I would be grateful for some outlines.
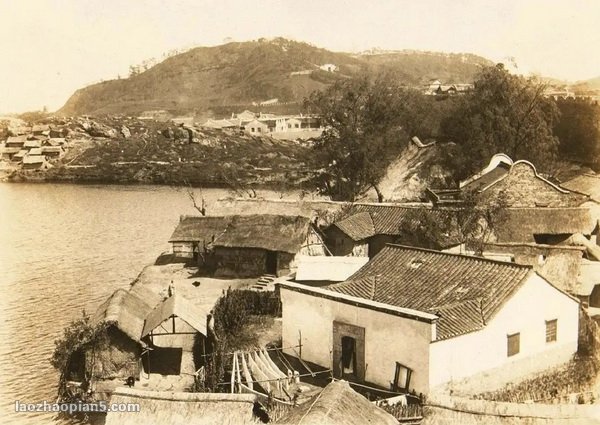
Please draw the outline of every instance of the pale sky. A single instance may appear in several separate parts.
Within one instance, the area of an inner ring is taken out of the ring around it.
[[[475,53],[498,62],[514,57],[521,73],[532,72],[573,81],[600,76],[600,0],[265,0],[0,0],[0,113],[40,109],[45,105],[51,110],[59,109],[75,90],[91,83],[127,75],[129,66],[153,57],[159,58],[169,50],[202,45],[208,46],[221,44],[228,37],[236,41],[245,41],[265,37],[283,36],[336,51],[359,51],[377,47],[385,49],[407,49]]]

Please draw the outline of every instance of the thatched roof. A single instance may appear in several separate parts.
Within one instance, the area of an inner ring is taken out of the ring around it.
[[[207,312],[181,296],[182,295],[176,294],[158,304],[147,316],[141,334],[142,339],[162,323],[173,315],[179,318],[196,330],[204,335],[207,335]]]
[[[218,216],[182,216],[178,225],[169,240],[169,242],[204,242],[209,243],[224,232],[232,218],[231,216],[226,217]]]
[[[502,223],[496,226],[494,230],[500,242],[534,242],[533,234],[548,235],[568,235],[578,233],[586,235],[592,234],[598,225],[598,221],[588,208],[506,208],[502,213]]]
[[[353,390],[346,381],[334,381],[329,384],[317,395],[312,399],[292,410],[275,423],[293,425],[363,425],[367,424],[388,425],[397,425],[398,421],[393,416],[371,403],[364,397]]]
[[[560,185],[564,188],[576,192],[590,196],[591,199],[597,202],[600,202],[600,175],[592,173],[586,173],[567,181]]]
[[[389,244],[362,268],[345,282],[328,286],[328,290],[387,304],[435,314],[440,316],[437,327],[437,340],[446,339],[483,329],[533,272],[531,267],[477,257],[452,254],[430,250]]]
[[[111,412],[107,414],[105,425],[137,425],[158,424],[181,425],[212,425],[216,424],[233,425],[255,424],[252,414],[255,396],[250,394],[210,393],[184,393],[160,391],[148,391],[125,388],[118,388],[113,393],[109,403],[133,403],[139,405],[139,412]]]
[[[123,289],[118,289],[102,304],[99,307],[91,321],[96,324],[103,322],[115,325],[119,329],[135,341],[139,341],[141,336],[144,325],[144,320],[148,314],[153,309],[146,302],[131,292]]]
[[[257,248],[275,251],[294,253],[298,252],[307,237],[310,226],[310,221],[307,217],[279,215],[258,214],[254,215],[233,216],[225,232],[215,240],[214,246],[219,247],[242,248]]]

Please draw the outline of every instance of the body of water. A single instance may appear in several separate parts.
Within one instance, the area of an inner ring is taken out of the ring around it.
[[[181,214],[197,214],[185,191],[164,187],[142,186],[93,186],[42,184],[0,184],[0,311],[2,322],[0,337],[0,417],[3,424],[74,423],[70,420],[57,418],[51,413],[15,413],[15,401],[30,403],[55,400],[58,375],[49,363],[54,347],[54,341],[71,321],[81,316],[82,308],[90,313],[117,288],[127,288],[144,266],[153,262],[160,253],[169,249],[168,240]],[[204,190],[209,215],[211,206],[217,199],[226,195],[226,190]]]

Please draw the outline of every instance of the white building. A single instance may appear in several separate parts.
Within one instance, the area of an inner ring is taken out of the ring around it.
[[[255,119],[255,120],[251,121],[244,126],[245,131],[252,134],[256,134],[269,133],[269,129],[268,125],[261,121]]]
[[[561,291],[534,272],[531,267],[479,258],[388,244],[379,254],[345,282],[320,288],[294,283],[280,284],[283,321],[283,347],[301,345],[302,359],[333,369],[334,376],[402,391],[414,390],[425,393],[444,384],[472,378],[483,385],[503,385],[508,380],[516,380],[523,376],[569,360],[577,348],[579,303],[576,299]]]
[[[324,71],[329,72],[335,72],[339,69],[338,68],[336,65],[332,64],[324,64],[319,67],[319,68]]]

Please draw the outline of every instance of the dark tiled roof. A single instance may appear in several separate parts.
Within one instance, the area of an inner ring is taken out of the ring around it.
[[[483,190],[493,183],[504,177],[509,173],[510,169],[510,165],[502,162],[497,165],[497,167],[491,170],[487,173],[463,186],[462,191],[479,191]]]
[[[335,226],[355,241],[363,240],[376,234],[374,224],[370,214],[367,212],[359,212],[361,213],[354,214],[334,224]]]
[[[479,258],[395,245],[388,245],[366,265],[345,282],[329,286],[329,290],[400,307],[409,308],[439,315],[440,319],[437,327],[437,339],[445,339],[480,329],[492,318],[505,302],[520,286],[532,269],[528,266],[523,266]]]
[[[351,215],[333,224],[356,242],[377,235],[403,236],[408,228],[412,228],[419,224],[424,218],[431,218],[439,222],[448,221],[448,210],[434,209],[428,206],[414,207],[387,205],[375,205],[359,204],[354,206]],[[460,243],[457,238],[450,235],[440,235],[438,244],[442,247],[452,246]]]
[[[231,220],[231,217],[211,216],[187,216],[182,218],[168,242],[199,242],[204,241],[208,243],[223,233]]]

